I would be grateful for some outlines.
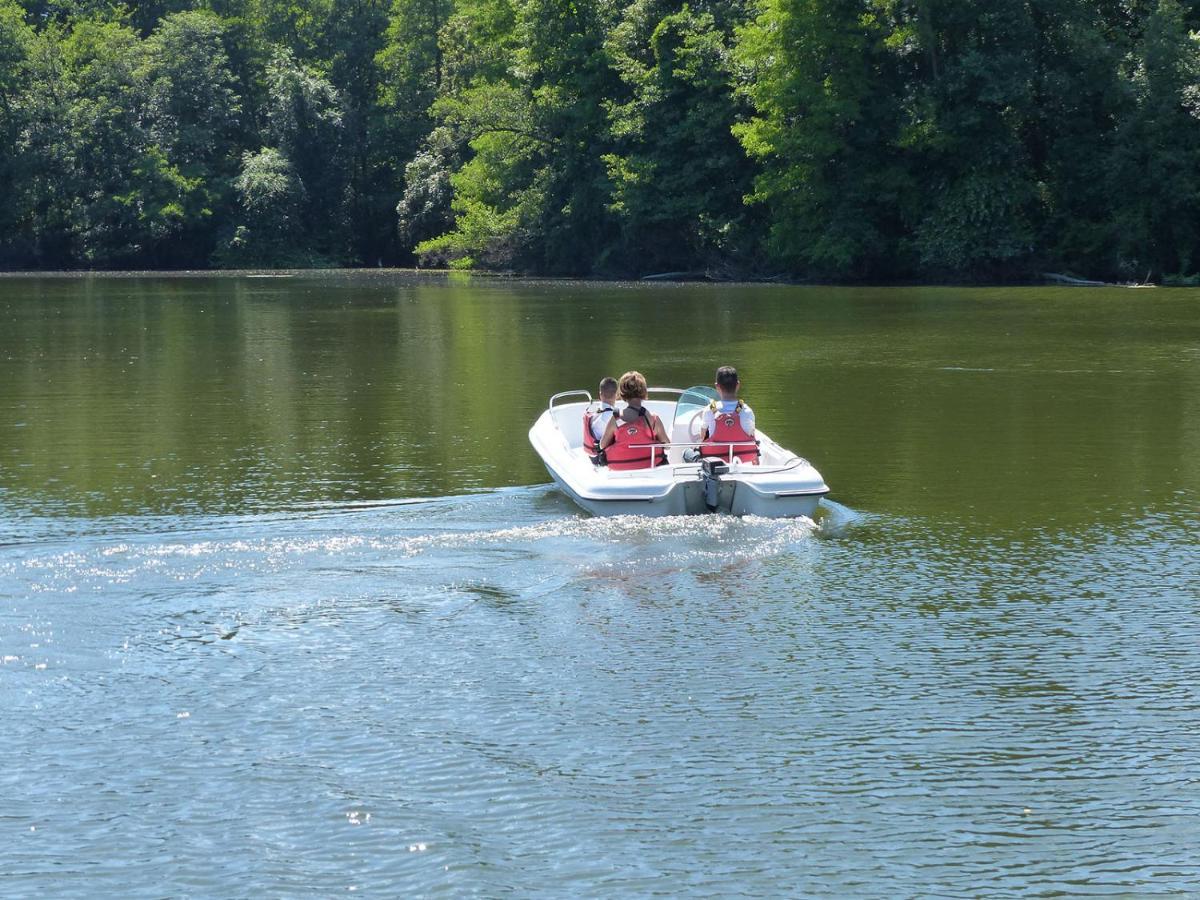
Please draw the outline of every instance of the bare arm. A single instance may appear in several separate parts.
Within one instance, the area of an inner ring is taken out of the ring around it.
[[[654,423],[654,429],[657,439],[664,444],[669,444],[670,440],[662,423],[661,418],[655,416]]]
[[[611,445],[615,440],[616,414],[610,417],[599,445],[600,449],[604,449]]]

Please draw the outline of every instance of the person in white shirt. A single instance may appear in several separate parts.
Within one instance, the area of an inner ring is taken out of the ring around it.
[[[701,440],[707,440],[716,433],[716,417],[718,413],[730,414],[737,413],[741,428],[747,437],[753,438],[755,431],[755,417],[752,409],[737,397],[740,386],[740,380],[736,369],[731,366],[722,366],[716,370],[715,386],[721,398],[704,411],[702,423],[703,430]]]
[[[609,376],[602,379],[599,384],[599,393],[600,409],[590,415],[589,421],[592,434],[597,444],[603,437],[608,423],[615,411],[615,404],[617,399],[618,383],[615,378]]]

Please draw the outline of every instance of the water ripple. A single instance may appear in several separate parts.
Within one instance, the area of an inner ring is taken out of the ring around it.
[[[65,523],[69,541],[42,523],[0,550],[0,698],[4,712],[0,864],[3,892],[25,895],[53,882],[57,896],[243,893],[424,895],[995,896],[1193,893],[1200,884],[1200,752],[1200,649],[1192,518],[1185,510],[1160,510],[1134,528],[980,536],[940,522],[871,516],[830,505],[815,524],[806,520],[586,518],[539,488],[428,502],[326,506],[260,516]]]

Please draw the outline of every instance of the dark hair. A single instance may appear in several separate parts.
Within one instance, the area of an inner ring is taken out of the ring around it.
[[[721,366],[716,371],[715,382],[722,388],[726,390],[733,390],[739,385],[739,377],[736,369],[731,366]]]
[[[612,394],[616,393],[618,386],[617,380],[610,376],[603,377],[599,384],[599,394],[602,396],[606,394]]]

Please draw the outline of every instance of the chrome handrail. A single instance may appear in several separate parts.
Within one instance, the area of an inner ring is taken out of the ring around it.
[[[594,401],[589,391],[581,389],[560,392],[553,395],[549,400],[548,409],[552,410],[554,406],[554,402],[561,397],[581,394],[586,396],[589,404]]]
[[[732,463],[734,456],[733,450],[735,446],[748,443],[747,441],[703,441],[691,442],[673,441],[667,444],[657,443],[629,444],[631,448],[640,449],[654,447],[661,447],[666,450],[673,448],[691,448],[709,445],[726,445],[729,449],[727,462]],[[756,464],[756,471],[760,473],[787,471],[799,465],[807,462],[803,457],[793,454],[790,458],[773,466],[760,463]],[[700,460],[690,463],[686,462],[673,464],[673,466],[688,465],[700,466]],[[718,459],[723,457],[707,457]],[[647,468],[655,468],[648,465]]]
[[[723,457],[709,456],[709,458],[722,459],[731,464],[735,456],[734,446],[749,443],[745,441],[731,441],[725,442],[715,441],[681,442],[673,441],[667,444],[658,443],[648,444],[630,444],[630,448],[645,448],[659,446],[666,448],[688,448],[706,446],[727,446],[728,450],[727,458]],[[687,466],[693,463],[680,463]],[[698,460],[695,464],[699,464]]]
[[[654,446],[673,447],[697,447],[707,445],[725,445],[732,446],[742,444],[751,443],[748,441],[712,441],[707,440],[694,442],[671,441],[665,444],[658,442],[651,444],[630,444],[629,446],[638,448]]]
[[[593,402],[593,398],[590,392],[584,389],[578,389],[560,392],[552,395],[549,401],[548,408],[553,409],[555,401],[565,396],[580,395],[586,396],[588,403]],[[680,395],[686,392],[680,389],[664,387],[652,387],[647,389],[648,392],[670,393]]]

